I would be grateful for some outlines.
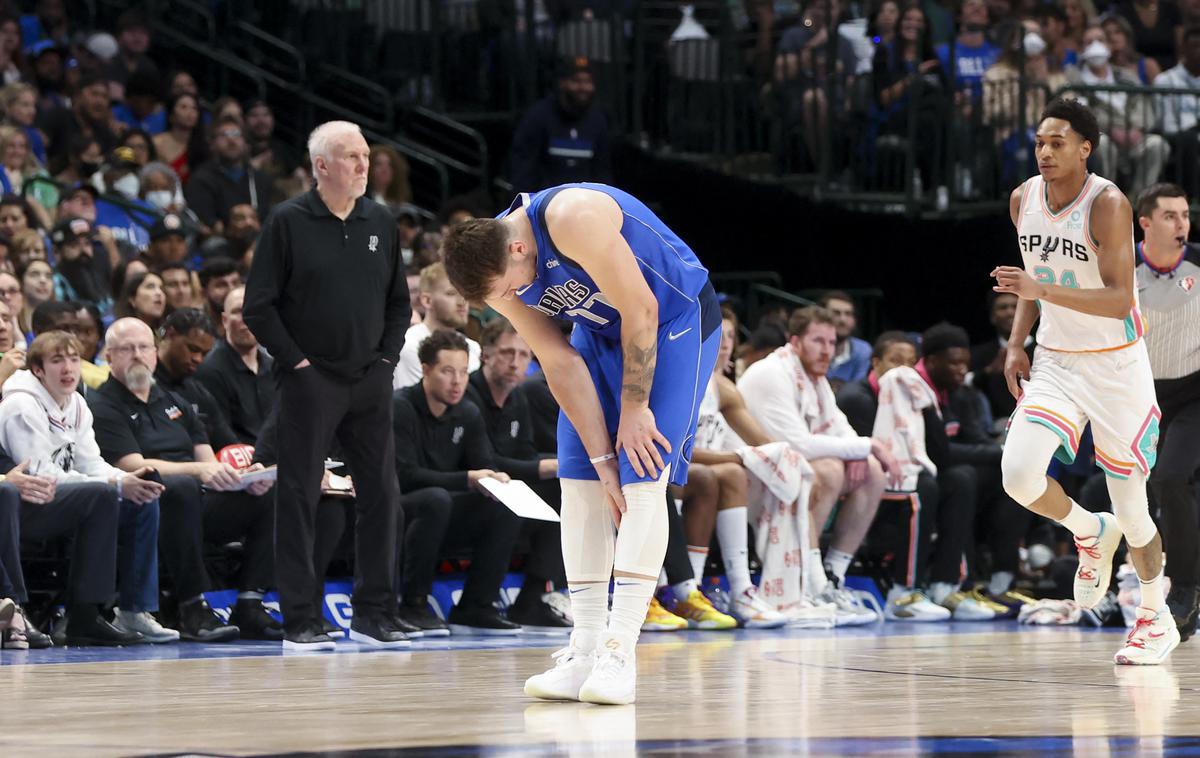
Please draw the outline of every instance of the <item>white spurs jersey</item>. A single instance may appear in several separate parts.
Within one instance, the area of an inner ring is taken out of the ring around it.
[[[720,402],[716,376],[711,377],[700,405],[696,433],[694,439],[693,448],[703,450],[731,452],[743,447],[744,443],[735,431],[729,426],[720,410]]]
[[[1089,173],[1080,192],[1074,201],[1057,213],[1050,212],[1044,181],[1039,174],[1024,182],[1017,220],[1017,233],[1025,269],[1037,282],[1071,288],[1096,289],[1105,287],[1098,264],[1098,246],[1091,236],[1089,223],[1092,204],[1098,195],[1113,184],[1109,181]],[[1133,306],[1125,317],[1118,319],[1087,314],[1047,302],[1037,301],[1040,310],[1037,343],[1048,349],[1066,352],[1096,352],[1122,348],[1139,340],[1145,333],[1145,323],[1138,309],[1137,294],[1135,290]]]

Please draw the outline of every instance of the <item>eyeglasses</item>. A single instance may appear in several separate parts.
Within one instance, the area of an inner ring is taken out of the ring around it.
[[[138,353],[145,354],[149,354],[155,352],[156,346],[152,344],[129,344],[111,347],[112,351],[118,354],[127,355]]]

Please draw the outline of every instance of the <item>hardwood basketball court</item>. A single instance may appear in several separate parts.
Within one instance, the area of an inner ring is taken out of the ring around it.
[[[285,655],[270,642],[226,646],[179,645],[111,650],[81,649],[0,652],[1,752],[5,756],[250,755],[335,752],[339,755],[612,755],[701,753],[726,755],[971,754],[1179,755],[1200,753],[1200,650],[1193,641],[1182,645],[1164,667],[1130,668],[1111,665],[1123,632],[1077,628],[1022,628],[1013,623],[884,626],[855,630],[645,634],[639,649],[639,699],[630,707],[535,702],[520,691],[524,678],[547,667],[564,638],[531,637],[501,641],[464,637],[415,644],[410,652],[370,652],[354,643],[340,642],[337,654]]]

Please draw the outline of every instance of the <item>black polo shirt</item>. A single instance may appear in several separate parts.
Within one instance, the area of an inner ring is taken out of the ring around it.
[[[380,359],[395,365],[411,318],[408,288],[396,224],[387,208],[365,197],[357,200],[354,209],[344,221],[332,215],[315,189],[277,206],[264,223],[247,285],[243,317],[253,333],[284,370],[291,370],[306,358],[319,368],[341,379],[358,380]]]
[[[154,375],[156,384],[163,389],[188,402],[192,411],[200,422],[211,445],[216,450],[238,442],[223,413],[208,389],[193,376],[180,380],[174,378],[160,361],[157,365]]]
[[[503,407],[496,405],[482,370],[478,369],[470,375],[465,399],[474,403],[482,414],[496,464],[502,472],[531,484],[540,479],[538,471],[539,456],[533,441],[533,432],[528,401],[519,385],[510,393]]]
[[[529,406],[533,440],[535,448],[540,454],[557,455],[557,425],[561,409],[549,388],[545,375],[541,370],[527,377],[521,387]]]
[[[110,377],[98,390],[89,393],[88,401],[94,417],[94,428],[96,439],[104,459],[113,464],[128,454],[139,453],[145,457],[176,462],[191,462],[195,461],[194,446],[209,443],[204,429],[187,401],[156,385],[152,386],[148,402],[144,403],[114,377]]]
[[[448,408],[440,418],[434,417],[429,409],[422,382],[396,391],[393,400],[393,422],[396,452],[396,468],[402,491],[406,492],[425,487],[437,486],[454,492],[466,491],[469,487],[467,474],[469,470],[496,469],[482,415],[474,403],[464,401]]]
[[[256,445],[262,427],[276,400],[276,387],[272,375],[273,359],[262,349],[258,348],[258,373],[253,372],[233,347],[224,340],[218,340],[212,351],[207,355],[194,377],[207,389],[228,422],[232,432],[241,443]]]

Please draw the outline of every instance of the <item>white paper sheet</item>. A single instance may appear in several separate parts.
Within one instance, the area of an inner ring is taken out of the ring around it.
[[[559,514],[525,483],[515,479],[505,483],[491,477],[486,477],[478,481],[480,485],[514,513],[520,517],[553,522],[560,521]]]

